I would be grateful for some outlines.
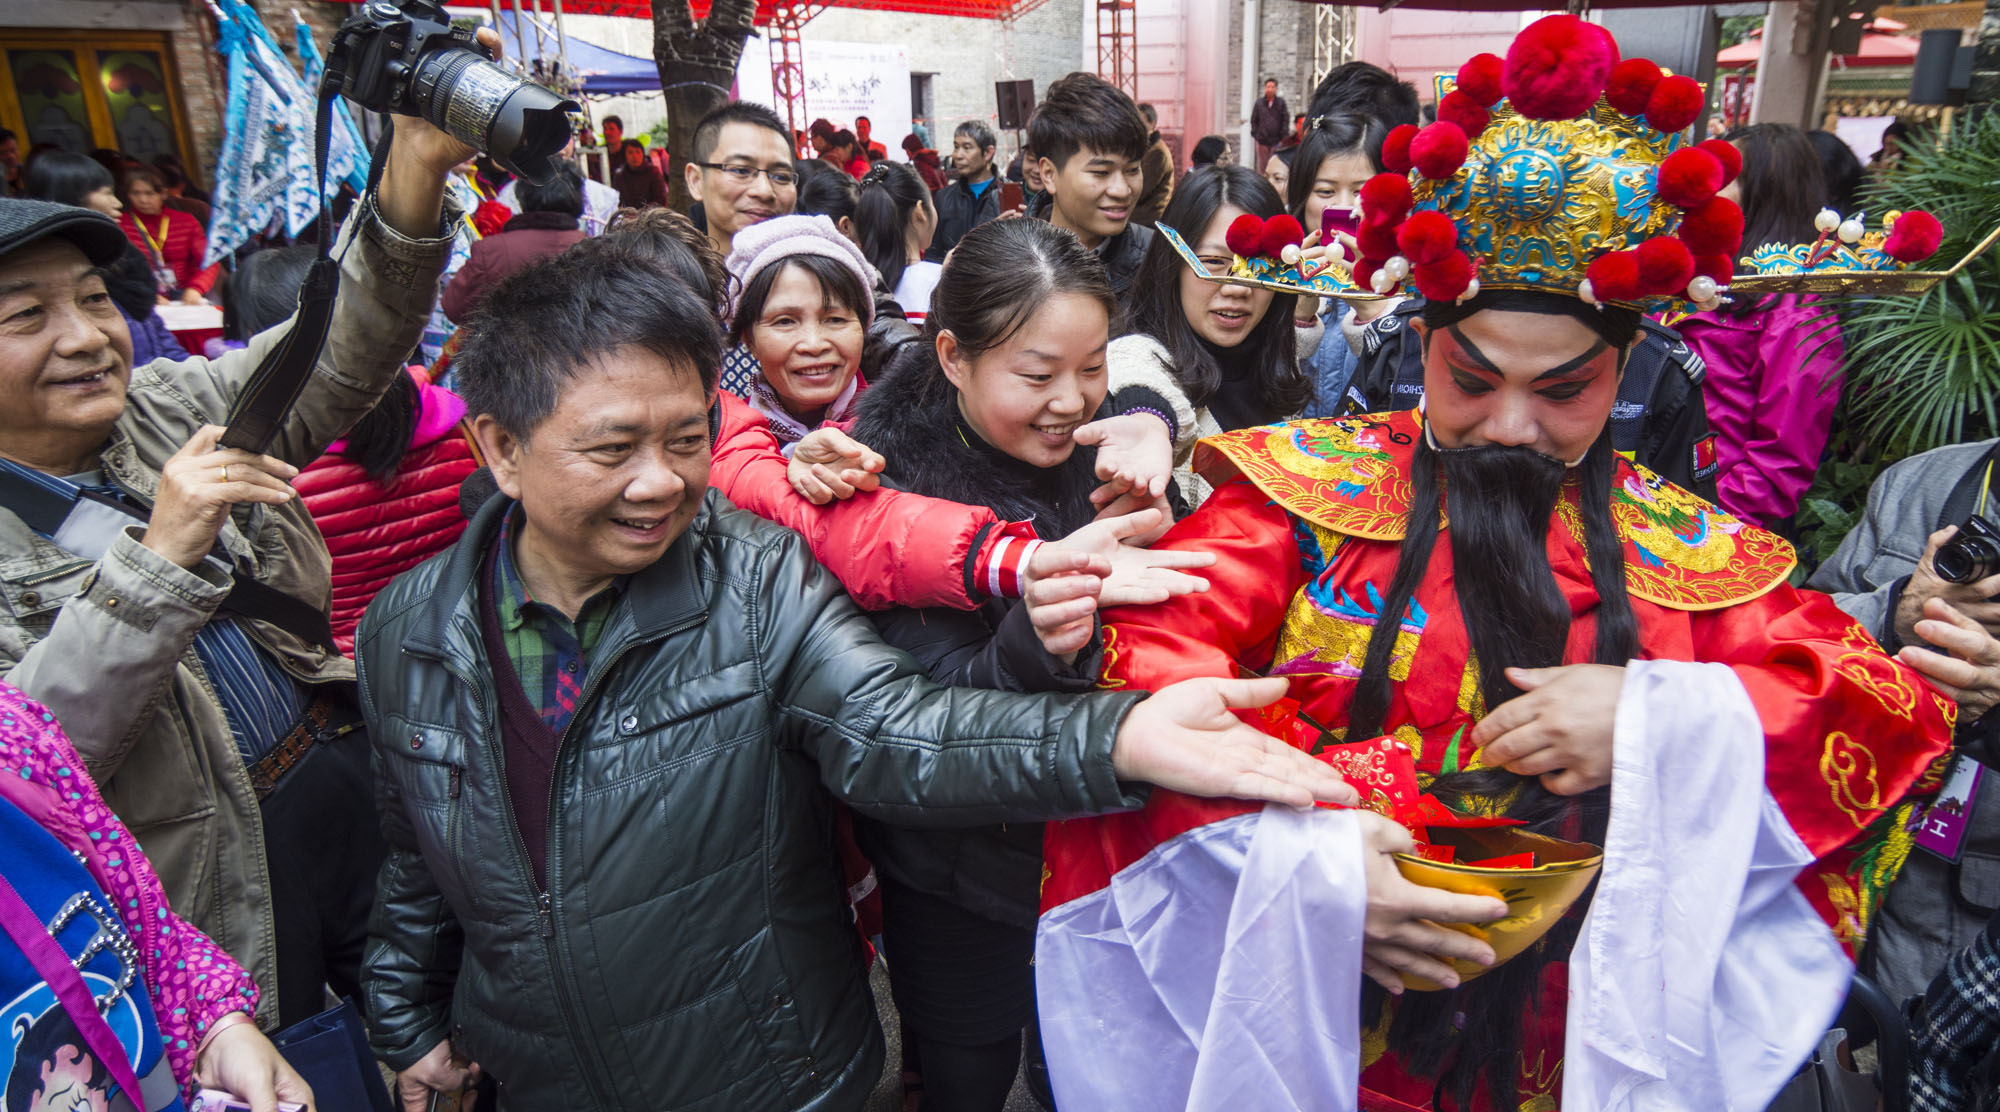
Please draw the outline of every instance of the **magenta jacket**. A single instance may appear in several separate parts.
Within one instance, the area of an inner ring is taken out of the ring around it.
[[[120,912],[124,926],[142,958],[143,976],[173,1073],[191,1100],[197,1047],[214,1022],[232,1012],[254,1015],[259,992],[246,972],[213,941],[171,911],[161,883],[123,823],[113,814],[84,770],[84,764],[49,711],[8,684],[0,683],[0,792],[80,858]]]
[[[1824,449],[1842,383],[1843,342],[1831,309],[1807,295],[1786,295],[1773,299],[1770,308],[1738,318],[1724,313],[1699,312],[1669,322],[1706,364],[1705,404],[1711,430],[1716,435],[1718,500],[1726,510],[1757,525],[1767,525],[1793,516],[1812,481]]]

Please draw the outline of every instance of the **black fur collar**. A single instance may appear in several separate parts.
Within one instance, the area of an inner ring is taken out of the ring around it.
[[[990,446],[967,426],[957,408],[957,393],[943,377],[928,344],[904,344],[862,396],[852,436],[886,457],[885,481],[893,487],[965,504],[986,506],[1005,521],[1033,521],[1042,538],[1056,539],[1090,522],[1095,512],[1087,498],[1094,485],[1094,449],[1078,447],[1061,467],[1043,469],[1026,464]]]

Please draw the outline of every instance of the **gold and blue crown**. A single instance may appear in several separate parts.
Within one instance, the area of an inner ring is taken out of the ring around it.
[[[1735,202],[1718,195],[1741,170],[1740,154],[1723,140],[1693,143],[1688,134],[1706,99],[1701,85],[1642,59],[1621,59],[1608,31],[1571,16],[1557,14],[1524,28],[1504,59],[1484,54],[1436,81],[1438,123],[1394,129],[1382,147],[1384,169],[1362,190],[1358,257],[1326,257],[1326,249],[1238,257],[1224,274],[1209,273],[1173,229],[1160,229],[1190,267],[1208,280],[1354,300],[1413,292],[1434,300],[1464,300],[1487,288],[1538,291],[1649,311],[1714,307],[1727,291],[1873,293],[1927,287],[1949,273],[1911,269],[1937,247],[1936,222],[1924,213],[1925,234],[1832,236],[1831,226],[1815,245],[1763,245],[1740,260],[1743,215]]]

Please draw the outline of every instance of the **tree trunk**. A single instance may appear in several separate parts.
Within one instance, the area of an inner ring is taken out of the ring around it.
[[[686,213],[691,205],[682,169],[692,157],[694,129],[705,114],[728,101],[745,40],[753,30],[758,0],[713,0],[709,17],[698,27],[686,0],[653,0],[653,54],[661,80],[667,115],[670,160],[669,203],[676,210]]]

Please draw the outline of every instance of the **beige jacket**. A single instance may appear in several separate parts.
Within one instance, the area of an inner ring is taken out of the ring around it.
[[[1174,443],[1174,479],[1190,513],[1199,507],[1213,491],[1209,483],[1192,469],[1192,453],[1199,440],[1225,432],[1205,405],[1197,409],[1188,399],[1166,347],[1151,336],[1134,333],[1113,339],[1107,348],[1106,361],[1108,392],[1113,395],[1128,387],[1143,387],[1160,395],[1171,405],[1178,433]],[[1314,353],[1323,335],[1323,325],[1316,321],[1312,328],[1298,330],[1299,360],[1304,361]]]
[[[330,600],[330,558],[320,534],[300,500],[281,507],[240,507],[219,538],[235,567],[211,559],[191,572],[141,546],[142,527],[129,527],[100,562],[66,553],[0,506],[0,674],[57,715],[110,804],[139,839],[178,913],[218,941],[263,987],[260,1018],[276,1017],[274,936],[259,806],[217,698],[191,646],[194,635],[216,610],[237,573],[324,608]],[[429,313],[451,240],[409,240],[382,223],[371,199],[357,205],[336,247],[343,279],[325,350],[271,453],[303,468],[373,406],[415,344]],[[217,360],[156,361],[133,370],[126,404],[101,455],[107,479],[150,503],[157,493],[162,466],[203,423],[225,424],[231,403],[283,331],[275,328]],[[307,684],[353,681],[353,663],[259,620],[247,630],[290,674]]]

